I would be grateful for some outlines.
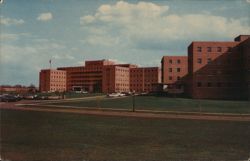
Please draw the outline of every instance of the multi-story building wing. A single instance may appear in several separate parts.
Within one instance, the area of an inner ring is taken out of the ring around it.
[[[244,91],[244,85],[242,84],[244,72],[243,69],[243,58],[241,53],[238,49],[238,45],[242,42],[240,39],[236,39],[236,41],[232,42],[192,42],[188,48],[188,71],[190,80],[188,85],[189,89],[188,92],[191,97],[196,98],[201,98],[224,99],[243,99],[242,91]]]
[[[183,93],[186,79],[188,72],[188,60],[187,56],[164,56],[161,61],[162,69],[161,67],[162,73],[162,83],[166,85],[168,88],[163,90],[170,92],[168,93]]]
[[[250,36],[244,35],[242,35],[235,38],[235,40],[242,41],[244,41],[239,45],[238,50],[243,54],[242,58],[243,56],[243,64],[244,80],[243,84],[245,87],[243,91],[241,92],[245,93],[245,97],[249,99],[247,100],[250,100],[250,38],[249,38]]]
[[[149,92],[153,91],[153,85],[161,82],[161,73],[159,68],[157,67],[142,67],[140,68],[130,68],[130,91],[141,92]]]
[[[108,65],[110,66],[105,66],[103,70],[103,76],[102,78],[103,82],[102,87],[102,91],[106,93],[121,92],[129,92],[130,90],[129,85],[130,81],[130,75],[129,68],[120,66],[112,65]]]
[[[41,70],[39,74],[40,75],[39,84],[39,90],[42,92],[47,92],[62,91],[60,92],[66,91],[66,72],[64,71],[52,69],[43,69],[45,70]]]
[[[57,69],[59,70],[63,70],[67,71],[67,91],[76,90],[82,90],[92,92],[101,92],[102,90],[102,79],[103,73],[102,75],[103,69],[103,67],[107,65],[111,65],[115,63],[114,62],[106,60],[97,60],[93,61],[87,61],[85,62],[85,66],[71,67],[62,67]]]

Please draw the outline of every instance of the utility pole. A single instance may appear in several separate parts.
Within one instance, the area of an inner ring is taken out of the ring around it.
[[[132,108],[132,112],[135,112],[135,94],[133,92],[132,99],[132,104],[133,104]]]

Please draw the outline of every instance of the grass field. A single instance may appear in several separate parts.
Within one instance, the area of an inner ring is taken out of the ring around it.
[[[232,101],[210,100],[199,100],[180,98],[155,97],[153,96],[135,96],[135,105],[136,109],[153,110],[179,111],[192,112],[198,112],[201,110],[202,112],[221,113],[250,113],[250,101]],[[111,108],[128,109],[132,109],[132,97],[123,97],[125,98],[109,99],[86,100],[81,100],[70,102],[56,103],[56,105],[63,105],[81,107],[92,107]]]
[[[211,121],[189,120],[179,120],[128,118],[92,116],[73,114],[21,111],[1,110],[1,157],[10,160],[23,160],[27,161],[40,160],[132,160],[181,160],[226,161],[245,160],[249,158],[250,150],[250,122]]]

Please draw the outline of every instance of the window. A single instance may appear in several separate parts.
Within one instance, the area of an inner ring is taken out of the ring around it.
[[[202,60],[203,59],[199,58],[197,59],[197,63],[202,64]]]
[[[178,64],[182,63],[181,62],[178,58],[177,63]]]
[[[177,72],[180,72],[182,70],[179,68],[177,68]]]
[[[208,58],[207,61],[208,64],[211,63],[212,59],[210,58]]]
[[[170,58],[169,63],[172,64],[172,60]]]
[[[169,80],[172,80],[172,76],[169,76]]]
[[[222,50],[222,48],[221,47],[217,47],[217,52],[221,52]]]
[[[210,52],[212,51],[212,48],[211,47],[207,47],[207,51]]]
[[[169,68],[169,72],[172,72],[172,68]]]
[[[232,51],[232,47],[228,47],[228,52],[231,52]]]
[[[207,85],[207,87],[211,87],[211,82],[208,82]]]
[[[177,76],[177,80],[180,80],[180,76]]]
[[[202,83],[201,82],[197,82],[197,87],[201,87],[202,85]]]
[[[202,52],[202,48],[201,47],[197,47],[197,50],[198,52]]]

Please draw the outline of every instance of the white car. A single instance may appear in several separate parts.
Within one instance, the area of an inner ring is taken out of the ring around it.
[[[111,93],[106,95],[109,97],[118,97],[120,96],[116,93]]]

